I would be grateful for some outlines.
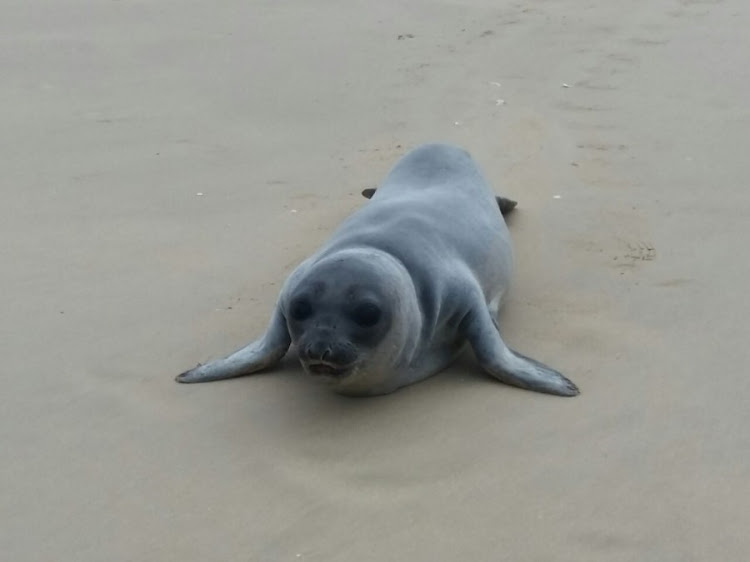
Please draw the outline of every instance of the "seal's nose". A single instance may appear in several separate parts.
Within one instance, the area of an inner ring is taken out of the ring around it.
[[[305,349],[305,355],[311,360],[326,361],[330,356],[332,351],[330,345],[322,340],[311,342]]]

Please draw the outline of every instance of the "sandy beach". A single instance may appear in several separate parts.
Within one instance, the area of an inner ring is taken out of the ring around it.
[[[0,231],[3,382],[0,415],[0,550],[7,561],[543,561],[736,562],[750,558],[750,320],[748,241],[750,237],[750,64],[750,4],[744,0],[590,1],[240,2],[13,0],[4,4],[0,26],[2,197]],[[207,385],[177,385],[175,374],[238,348],[263,332],[284,277],[352,211],[366,203],[359,191],[376,185],[403,153],[432,140],[458,144],[471,152],[498,193],[520,201],[509,223],[517,255],[514,285],[502,317],[503,334],[511,346],[560,369],[580,386],[580,397],[563,399],[506,387],[482,373],[470,355],[440,375],[385,397],[357,400],[334,395],[304,375],[293,354],[272,372]]]

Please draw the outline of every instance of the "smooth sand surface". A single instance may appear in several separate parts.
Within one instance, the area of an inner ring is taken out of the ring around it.
[[[2,361],[0,550],[7,561],[393,561],[741,561],[750,557],[750,358],[749,332],[750,140],[750,4],[745,0],[343,2],[299,0],[250,2],[17,0],[4,3],[0,20],[2,208]],[[482,375],[470,357],[437,377],[380,399],[350,399],[334,396],[304,376],[292,355],[275,372],[213,384],[182,386],[172,382],[177,372],[237,348],[262,332],[283,278],[352,210],[366,203],[358,192],[377,183],[405,150],[427,141],[452,141],[472,151],[497,191],[520,201],[510,224],[517,251],[516,281],[501,324],[509,344],[567,373],[583,389],[580,398],[564,399],[515,390]]]

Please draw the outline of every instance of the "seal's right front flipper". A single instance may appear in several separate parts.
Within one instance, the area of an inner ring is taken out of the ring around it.
[[[495,197],[502,215],[506,215],[516,208],[517,202],[513,200],[499,196]]]
[[[488,373],[504,383],[533,391],[569,397],[578,395],[579,391],[575,384],[557,371],[546,365],[512,350],[503,341],[488,311],[483,309],[471,315],[466,321],[466,336],[473,349],[479,363]]]
[[[182,383],[193,383],[208,382],[238,377],[251,374],[276,364],[286,353],[291,343],[291,339],[283,316],[277,307],[274,312],[269,326],[264,336],[224,358],[215,360],[180,374],[175,380]]]

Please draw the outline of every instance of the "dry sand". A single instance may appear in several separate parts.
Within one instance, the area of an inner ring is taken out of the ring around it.
[[[748,329],[750,128],[750,4],[744,0],[497,2],[169,1],[17,0],[4,3],[0,20],[2,199],[2,436],[0,550],[7,561],[262,560],[409,561],[741,561],[750,557],[750,394]],[[580,398],[562,399],[515,390],[483,376],[470,359],[426,382],[384,398],[358,400],[335,397],[303,376],[293,357],[275,372],[211,385],[179,386],[171,379],[182,369],[232,350],[262,332],[283,277],[347,214],[364,203],[358,191],[378,182],[399,155],[416,144],[437,140],[455,142],[472,151],[497,190],[521,202],[510,224],[517,250],[517,280],[502,323],[513,346],[560,368],[582,387]]]

